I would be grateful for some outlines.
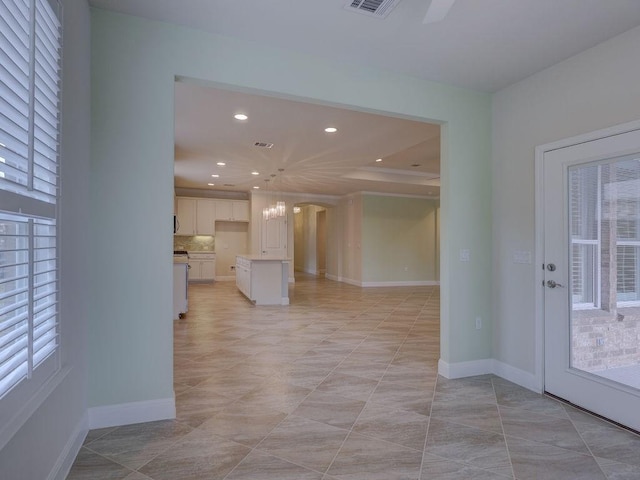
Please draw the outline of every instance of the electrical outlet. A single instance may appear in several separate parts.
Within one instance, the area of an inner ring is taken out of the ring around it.
[[[230,271],[234,272],[236,268],[235,265],[231,265],[230,267]]]
[[[482,318],[480,317],[476,317],[475,321],[476,327],[478,330],[482,328]]]

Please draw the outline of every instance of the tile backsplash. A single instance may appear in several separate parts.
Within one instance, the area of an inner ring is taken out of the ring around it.
[[[215,237],[211,236],[184,236],[174,235],[174,250],[201,251],[215,251]]]

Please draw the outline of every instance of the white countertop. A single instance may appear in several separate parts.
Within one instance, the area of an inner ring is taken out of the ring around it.
[[[291,259],[284,257],[276,256],[272,256],[256,254],[248,254],[244,255],[237,255],[237,257],[243,258],[252,261],[275,261],[290,262]]]

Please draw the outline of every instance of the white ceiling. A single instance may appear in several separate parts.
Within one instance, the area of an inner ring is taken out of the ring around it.
[[[295,101],[223,90],[186,82],[177,82],[175,92],[175,187],[181,188],[210,189],[228,191],[250,191],[256,185],[262,190],[335,195],[342,195],[358,191],[412,194],[438,197],[439,190],[440,126],[432,124]],[[245,121],[237,121],[233,115],[240,112],[250,117]],[[273,143],[273,148],[255,147],[256,142]],[[337,133],[324,133],[324,127],[337,127]],[[225,162],[226,166],[218,166],[217,162]],[[267,188],[264,179],[270,180]],[[261,175],[253,176],[253,170]]]
[[[640,24],[640,0],[440,0],[434,0],[439,5],[453,4],[442,21],[423,23],[432,0],[401,0],[385,19],[345,11],[346,0],[89,0],[93,6],[172,23],[339,61],[391,70],[431,80],[492,93]],[[216,89],[189,83],[176,83],[176,187],[248,191],[255,185],[265,188],[264,179],[277,174],[271,187],[277,190],[341,195],[355,191],[439,195],[439,127],[414,121]],[[242,109],[250,118],[242,124],[231,116]],[[271,151],[252,146],[255,141],[275,143]],[[321,130],[330,123],[340,130],[331,136]],[[251,175],[252,169],[261,172],[259,178]],[[219,160],[228,163],[222,168],[215,165]],[[210,176],[215,173],[222,175],[215,180]]]
[[[440,82],[491,92],[498,90],[640,24],[640,0],[457,0],[443,21],[429,24],[422,23],[431,0],[401,0],[386,18],[380,19],[344,10],[344,0],[91,0],[92,5],[148,18],[179,24],[214,33],[243,39],[336,60],[388,69]]]

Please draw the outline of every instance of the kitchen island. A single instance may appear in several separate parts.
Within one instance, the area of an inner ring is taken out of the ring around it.
[[[236,260],[236,284],[239,290],[251,301],[258,305],[289,305],[288,288],[288,276],[290,259],[270,256],[252,255],[237,255]]]

